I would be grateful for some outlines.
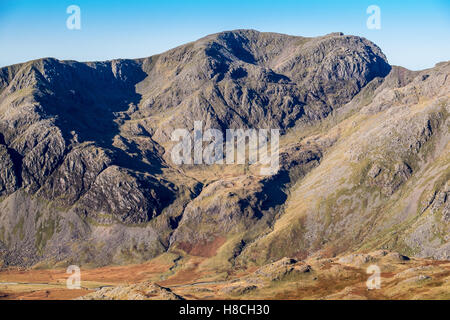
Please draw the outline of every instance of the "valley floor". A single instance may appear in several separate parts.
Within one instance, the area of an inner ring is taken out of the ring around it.
[[[191,256],[180,257],[176,254],[168,253],[142,264],[81,269],[81,289],[66,289],[66,281],[69,276],[64,269],[31,269],[27,270],[7,269],[0,271],[0,299],[50,300],[67,299],[233,299],[450,299],[450,261],[441,261],[406,257],[394,252],[389,252],[380,250],[366,254],[353,254],[332,258],[315,257],[302,261],[285,258],[259,268],[255,267],[231,272],[218,273],[203,267],[206,258]],[[367,272],[369,266],[377,266],[380,271],[380,289],[367,289],[367,280],[373,275]]]

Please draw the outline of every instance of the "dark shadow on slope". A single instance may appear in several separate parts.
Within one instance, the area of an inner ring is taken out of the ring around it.
[[[245,49],[245,45],[250,41],[246,38],[235,32],[225,32],[219,35],[219,39],[225,41],[226,45],[226,49],[232,53],[238,59],[250,64],[255,64],[256,61],[252,53]]]
[[[16,180],[16,184],[15,189],[19,189],[22,185],[22,166],[23,156],[16,151],[15,149],[11,148],[6,144],[3,133],[0,132],[0,145],[2,145],[6,146],[6,149],[10,157],[13,164],[13,167]]]
[[[150,164],[145,162],[143,153],[132,143],[127,143],[128,149],[125,151],[113,145],[113,140],[119,133],[119,126],[127,116],[126,111],[133,105],[137,105],[142,97],[135,91],[135,85],[147,76],[138,63],[131,60],[119,60],[113,67],[113,62],[101,62],[89,64],[74,62],[60,62],[54,59],[46,61],[46,73],[55,76],[48,78],[44,86],[51,94],[40,95],[37,99],[44,108],[46,114],[56,117],[56,124],[62,131],[64,138],[69,142],[76,134],[78,142],[92,141],[100,147],[113,151],[115,164],[125,168],[153,174],[161,173],[162,163],[156,155],[150,159]]]

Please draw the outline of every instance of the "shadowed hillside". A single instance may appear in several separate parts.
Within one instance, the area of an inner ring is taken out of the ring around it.
[[[221,275],[235,269],[259,266],[284,257],[303,259],[316,255],[330,258],[343,253],[372,251],[376,249],[394,250],[406,255],[446,260],[450,258],[449,156],[449,126],[450,62],[443,62],[428,70],[414,71],[389,65],[382,51],[374,44],[363,38],[334,33],[316,39],[247,30],[236,30],[212,35],[148,58],[84,63],[46,58],[0,69],[0,263],[4,266],[32,266],[51,267],[72,264],[89,266],[140,263],[166,253],[203,258],[200,268]],[[204,128],[226,129],[235,128],[280,129],[280,169],[274,176],[260,176],[258,165],[174,165],[170,157],[172,132],[179,128],[193,130],[194,121],[202,121]]]

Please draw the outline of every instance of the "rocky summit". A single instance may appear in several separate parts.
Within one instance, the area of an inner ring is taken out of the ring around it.
[[[378,250],[394,251],[411,257],[450,260],[450,133],[449,128],[450,98],[450,62],[441,62],[431,69],[416,71],[390,65],[379,47],[364,38],[336,33],[310,38],[249,30],[238,30],[214,34],[148,58],[99,62],[62,61],[46,58],[0,68],[0,267],[63,267],[71,264],[96,267],[142,263],[162,256],[177,255],[174,264],[201,259],[201,270],[219,275],[247,268],[261,268],[258,277],[263,277],[264,266],[288,256],[299,261],[313,257],[330,258],[346,254],[361,255]],[[195,121],[201,121],[205,129],[226,129],[272,128],[280,130],[278,173],[270,176],[259,175],[258,164],[175,165],[171,159],[172,133],[177,129],[193,130]],[[154,286],[152,293],[173,298],[179,297],[166,288]],[[119,292],[105,288],[101,293],[107,297]],[[300,264],[295,266],[302,275],[307,268]]]

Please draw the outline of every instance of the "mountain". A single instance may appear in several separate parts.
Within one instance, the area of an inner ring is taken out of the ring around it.
[[[168,252],[205,258],[203,268],[219,273],[255,265],[259,266],[288,256],[299,260],[313,256],[332,257],[343,253],[368,252],[378,249],[393,250],[409,256],[450,259],[449,158],[449,128],[450,62],[443,62],[430,69],[416,72],[388,64],[382,50],[364,38],[334,33],[313,39],[244,29],[215,34],[148,58],[84,63],[46,58],[6,67],[0,69],[0,260],[3,266],[62,266],[71,264],[97,266],[143,262]],[[276,128],[280,130],[280,170],[273,176],[261,176],[257,165],[175,165],[171,158],[171,134],[177,129],[193,130],[195,121],[202,121],[204,129]]]

